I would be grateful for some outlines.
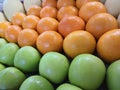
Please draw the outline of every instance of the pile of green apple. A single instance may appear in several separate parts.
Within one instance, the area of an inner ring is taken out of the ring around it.
[[[107,90],[107,89],[112,90],[119,90],[120,88],[120,84],[119,86],[120,80],[120,59],[115,62],[109,65],[105,65],[105,64],[100,58],[95,55],[89,54],[81,54],[70,60],[65,54],[56,52],[49,52],[43,55],[39,53],[39,51],[35,48],[31,46],[25,46],[20,48],[17,44],[13,43],[8,43],[5,39],[1,38],[0,39],[0,90],[101,90],[100,86],[105,86],[104,89]]]

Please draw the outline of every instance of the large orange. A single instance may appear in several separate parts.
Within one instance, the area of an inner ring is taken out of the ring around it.
[[[43,33],[42,32],[51,30],[56,31],[58,30],[58,26],[59,22],[54,18],[50,17],[43,17],[45,18],[41,18],[38,23],[37,26],[37,30],[39,33]]]
[[[51,6],[56,8],[57,6],[57,0],[42,0],[42,7],[49,6]]]
[[[8,42],[17,43],[18,36],[22,29],[20,26],[14,25],[10,25],[12,26],[9,26],[5,33],[5,37]]]
[[[32,6],[28,9],[26,13],[28,14],[26,15],[34,15],[39,17],[40,16],[40,12],[42,8],[41,7],[37,5],[34,5]]]
[[[5,33],[9,26],[11,25],[10,22],[6,21],[2,21],[4,22],[0,22],[0,37],[5,37]]]
[[[88,2],[93,1],[100,1],[98,0],[76,0],[76,6],[79,10],[80,9],[82,5]]]
[[[44,54],[51,51],[55,51],[60,52],[62,50],[63,40],[62,36],[57,32],[53,31],[48,31],[44,32],[38,36],[36,44],[37,45],[37,49],[43,54]]]
[[[51,17],[56,18],[57,16],[57,9],[54,7],[50,6],[46,6],[42,8],[40,12],[40,16],[41,18],[46,17]]]
[[[86,31],[80,30],[78,31],[76,31],[72,32],[66,36],[63,42],[63,49],[66,54],[70,57],[73,58],[78,55],[84,53],[93,53],[95,49],[96,45],[96,41],[93,35]]]
[[[61,7],[68,6],[70,5],[75,6],[75,0],[57,0],[57,8],[60,9]]]
[[[81,18],[77,16],[66,16],[68,17],[64,17],[60,22],[58,26],[58,32],[64,37],[65,37],[70,33],[77,30],[81,30],[82,28],[82,31],[85,27],[85,23],[82,18]]]
[[[11,19],[12,24],[22,26],[22,23],[24,19],[26,16],[25,14],[21,12],[19,12],[15,13],[12,17],[12,21]]]
[[[38,34],[35,30],[31,29],[24,29],[19,33],[18,38],[18,43],[20,47],[27,46],[36,46],[36,40],[38,36]]]
[[[105,62],[112,63],[112,62],[117,60],[120,59],[120,29],[114,29],[112,30],[107,32],[100,37],[97,43],[97,52],[100,58],[102,58]]]
[[[82,6],[79,11],[79,16],[81,17],[87,22],[89,19],[90,18],[94,15],[99,13],[103,13],[107,12],[106,7],[100,2],[94,1],[92,2],[87,2],[86,4],[82,5]]]
[[[39,17],[38,17],[34,15],[29,15],[25,17],[23,21],[22,26],[24,29],[28,28],[32,29],[36,29],[38,21],[39,21]]]
[[[118,28],[118,23],[116,19],[116,18],[111,15],[107,13],[100,13],[98,14],[97,14],[91,17],[88,21],[86,25],[86,30],[92,34],[96,39],[100,39],[98,38],[104,33],[112,29],[114,29]]]
[[[61,20],[63,17],[73,15],[78,16],[78,9],[74,6],[65,6],[63,7],[62,7],[58,10],[57,17],[58,20]]]

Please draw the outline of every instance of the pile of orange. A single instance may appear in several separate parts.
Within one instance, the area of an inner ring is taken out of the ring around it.
[[[101,58],[107,62],[110,63],[116,60],[120,59],[120,30],[118,27],[118,23],[115,17],[106,12],[107,11],[106,7],[98,0],[43,0],[41,6],[37,6],[35,5],[29,8],[26,14],[22,13],[19,12],[14,15],[13,16],[11,22],[6,21],[4,22],[0,22],[0,36],[1,38],[5,38],[8,42],[16,43],[21,47],[26,46],[30,46],[28,45],[35,47],[39,50],[40,53],[44,54],[50,51],[55,51],[63,53],[65,53],[68,57],[73,58],[79,54],[83,53],[87,53],[96,54]]]

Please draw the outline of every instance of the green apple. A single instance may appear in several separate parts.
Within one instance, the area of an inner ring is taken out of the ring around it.
[[[49,52],[45,54],[44,54],[41,59],[39,65],[39,72],[42,76],[46,78],[53,83],[58,84],[64,81],[65,80],[68,73],[69,66],[69,62],[67,58],[62,54],[57,52]]]
[[[65,83],[61,84],[60,86],[58,86],[56,90],[82,90],[82,89],[69,83]]]
[[[71,83],[82,88],[82,89],[89,90],[97,90],[99,88],[103,81],[105,76],[106,70],[106,68],[102,60],[99,58],[91,54],[79,54],[81,55],[76,56],[73,60],[70,65],[68,77],[70,82]]]
[[[5,65],[4,65],[0,63],[0,71],[4,69],[5,69]]]
[[[48,80],[43,77],[39,75],[33,75],[35,76],[31,76],[26,79],[22,84],[23,85],[21,85],[19,90],[54,90],[53,86],[52,85]]]
[[[0,90],[17,90],[25,79],[26,77],[21,71],[14,67],[8,67],[6,68],[1,71],[0,72]]]
[[[19,46],[17,44],[13,43],[9,43],[0,48],[0,63],[2,63],[9,66],[13,66],[14,62],[14,57],[16,53],[19,49]]]
[[[0,38],[0,48],[6,44],[8,43],[4,38]]]
[[[14,66],[18,68],[24,72],[28,72],[26,73],[30,72],[34,72],[39,70],[39,63],[41,56],[39,52],[37,51],[38,50],[31,46],[25,46],[21,48],[17,51],[17,52],[14,58]]]
[[[120,60],[118,60],[116,61],[111,64],[110,65],[109,67],[108,65],[107,74],[107,85],[109,90],[120,90]]]

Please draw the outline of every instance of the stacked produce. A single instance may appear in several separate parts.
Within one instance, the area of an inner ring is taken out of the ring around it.
[[[119,16],[120,11],[119,0],[20,0],[3,0],[1,6],[2,4],[0,15],[0,90],[119,90],[120,88],[120,42],[120,14]]]

